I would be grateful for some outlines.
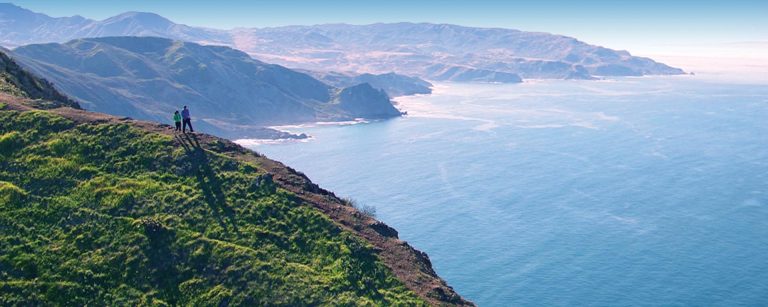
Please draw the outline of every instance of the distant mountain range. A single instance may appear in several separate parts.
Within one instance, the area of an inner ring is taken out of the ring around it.
[[[367,84],[359,84],[342,89],[330,86],[306,74],[294,71],[278,65],[268,64],[253,59],[243,52],[222,46],[208,46],[156,37],[105,37],[74,40],[64,44],[53,43],[27,45],[13,50],[14,58],[32,71],[54,83],[60,90],[76,99],[88,110],[168,123],[172,113],[185,105],[189,106],[201,130],[232,138],[251,137],[285,137],[260,128],[267,125],[318,121],[347,120],[357,118],[386,118],[399,116],[400,112],[393,106],[386,93]]]
[[[195,42],[221,42],[229,39],[230,35],[224,31],[199,28],[176,24],[156,14],[149,13],[129,12],[100,21],[96,21],[79,16],[55,18],[44,14],[34,12],[9,3],[0,3],[0,44],[11,48],[27,44],[55,42],[65,42],[80,38],[118,36],[155,36]]]
[[[205,44],[226,45],[243,51],[257,59],[290,67],[318,71],[349,71],[378,74],[393,72],[435,80],[505,82],[509,83],[520,82],[521,78],[590,79],[601,76],[628,76],[682,74],[682,70],[646,58],[633,56],[629,53],[587,44],[574,38],[544,33],[494,28],[476,28],[445,24],[403,23],[360,25],[332,24],[312,26],[291,26],[271,28],[243,28],[228,30],[200,28],[177,24],[156,14],[131,12],[100,21],[91,20],[79,16],[56,18],[26,10],[10,4],[0,4],[0,44],[7,47],[46,42],[65,42],[76,38],[110,36],[156,36]]]

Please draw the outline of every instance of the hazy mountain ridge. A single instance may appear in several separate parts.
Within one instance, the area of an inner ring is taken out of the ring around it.
[[[242,30],[235,35],[235,46],[257,57],[267,58],[273,62],[310,69],[321,67],[342,68],[353,71],[382,72],[386,71],[423,76],[429,79],[444,80],[446,76],[429,68],[435,65],[458,66],[468,70],[476,69],[482,71],[469,73],[479,75],[486,79],[488,72],[499,72],[518,75],[528,78],[589,78],[593,75],[620,75],[679,74],[683,71],[644,58],[631,56],[628,52],[590,45],[573,38],[552,34],[493,28],[475,28],[444,24],[414,23],[395,23],[391,24],[353,25],[339,24],[308,26],[297,26]],[[248,44],[253,39],[261,44]]]
[[[317,121],[347,120],[357,118],[383,118],[400,116],[387,97],[371,87],[356,88],[357,97],[365,96],[365,100],[348,101],[344,96],[338,96],[343,90],[329,86],[309,76],[278,65],[268,64],[253,59],[243,52],[222,46],[206,46],[161,38],[145,37],[106,37],[74,40],[64,44],[49,44],[29,45],[17,48],[12,52],[18,61],[51,81],[64,92],[78,99],[87,110],[157,121],[168,121],[173,111],[188,104],[201,130],[232,137],[264,137],[250,134],[265,132],[256,128],[268,125]]]
[[[77,38],[97,36],[157,36],[208,44],[228,45],[241,50],[258,59],[291,67],[319,71],[349,71],[378,74],[392,72],[435,80],[462,81],[518,82],[519,78],[591,79],[597,76],[627,76],[680,74],[684,71],[645,58],[632,56],[626,51],[619,51],[587,44],[574,38],[545,33],[496,28],[476,28],[445,24],[415,23],[397,23],[362,25],[332,24],[309,26],[291,26],[268,28],[241,28],[229,30],[216,30],[179,25],[153,13],[126,13],[101,21],[88,20],[81,17],[52,18],[7,4],[0,6],[0,20],[4,29],[0,31],[0,41],[5,47],[44,42],[62,42]]]
[[[54,18],[44,14],[36,13],[8,3],[0,3],[0,42],[7,47],[15,47],[28,44],[55,42],[64,42],[80,38],[114,36],[156,36],[188,41],[203,42],[227,42],[229,35],[224,31],[192,27],[174,23],[158,14],[139,12],[128,12],[99,21],[89,19],[79,16]]]

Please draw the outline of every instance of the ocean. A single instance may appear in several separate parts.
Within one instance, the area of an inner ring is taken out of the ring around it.
[[[691,76],[626,78],[597,81],[555,80],[526,82],[522,84],[485,84],[437,83],[433,95],[395,98],[406,117],[382,121],[291,126],[282,129],[310,134],[311,140],[265,144],[244,139],[240,143],[302,171],[324,188],[376,208],[376,217],[397,229],[401,238],[429,255],[438,274],[466,298],[484,306],[596,305],[600,306],[687,305],[768,305],[768,85],[745,82],[728,82]]]

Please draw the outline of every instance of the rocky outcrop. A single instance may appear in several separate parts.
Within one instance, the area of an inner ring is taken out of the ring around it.
[[[364,83],[358,85],[346,88],[340,91],[337,97],[338,104],[341,109],[354,118],[389,118],[399,116],[400,112],[391,103],[388,96],[384,91],[375,89],[370,84]]]

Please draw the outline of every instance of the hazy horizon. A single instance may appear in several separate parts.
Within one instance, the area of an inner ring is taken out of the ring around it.
[[[416,3],[400,0],[384,2],[331,1],[316,2],[303,0],[277,1],[226,1],[213,3],[205,1],[106,1],[86,0],[59,2],[16,0],[11,3],[55,17],[79,15],[100,20],[128,11],[152,12],[187,25],[226,29],[241,27],[261,27],[334,23],[365,24],[380,22],[417,22],[448,23],[468,26],[513,28],[528,31],[540,31],[578,37],[596,43],[610,45],[623,42],[690,43],[719,43],[753,41],[768,41],[768,19],[763,18],[768,11],[768,3],[748,0],[734,1],[724,4],[713,1],[646,1],[635,3],[616,3],[609,1],[583,1],[576,3],[565,1],[510,2],[500,1],[475,1],[470,3],[458,1],[420,1]]]
[[[349,1],[334,1],[318,3],[307,1],[264,1],[254,2],[242,1],[212,2],[194,1],[139,1],[123,2],[87,0],[60,2],[18,0],[11,3],[33,11],[56,17],[79,15],[90,19],[101,20],[130,11],[156,13],[177,23],[193,26],[221,29],[338,23],[355,24],[410,22],[445,23],[471,27],[496,27],[569,36],[588,43],[618,50],[627,50],[633,55],[653,58],[689,72],[745,73],[760,78],[768,73],[768,19],[762,18],[768,11],[768,2],[752,1],[737,1],[721,5],[713,1],[681,1],[673,3],[658,1],[647,1],[639,3],[614,3],[606,1],[590,1],[575,3],[563,1],[547,1],[532,3],[511,3],[496,1],[465,3],[457,1],[408,3],[398,0],[385,3],[361,3]]]

